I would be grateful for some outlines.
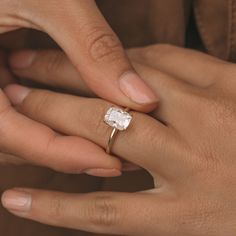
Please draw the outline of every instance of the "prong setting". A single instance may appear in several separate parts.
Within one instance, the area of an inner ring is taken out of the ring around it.
[[[131,122],[132,118],[132,116],[127,112],[121,109],[122,108],[111,107],[107,112],[105,115],[104,120],[104,122],[110,126],[119,130],[122,131],[126,130],[129,126]]]

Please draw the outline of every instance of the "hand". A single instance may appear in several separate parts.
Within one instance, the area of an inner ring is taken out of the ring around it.
[[[4,88],[5,86],[14,82],[16,82],[15,81],[12,75],[8,69],[7,66],[7,54],[2,51],[0,51],[0,88]],[[26,163],[26,161],[20,158],[13,155],[8,154],[4,153],[0,153],[0,165],[4,165],[11,164],[17,165],[21,164],[21,165]]]
[[[93,0],[49,1],[45,3],[29,0],[0,1],[0,33],[6,32],[24,27],[28,28],[32,28],[43,31],[49,34],[67,53],[77,69],[89,85],[98,94],[103,97],[116,102],[125,106],[132,107],[137,110],[148,111],[155,107],[157,100],[153,93],[134,71],[127,58],[121,45],[119,40],[104,19]],[[96,157],[93,157],[94,161],[91,167],[91,163],[85,166],[84,160],[77,160],[78,150],[70,154],[65,150],[71,149],[75,141],[80,143],[77,148],[81,145],[84,146],[79,140],[70,140],[63,149],[60,142],[52,142],[52,147],[60,145],[60,148],[55,148],[53,152],[45,154],[47,147],[47,143],[51,144],[50,140],[58,134],[53,131],[33,121],[33,130],[31,122],[21,116],[20,119],[24,119],[24,127],[17,117],[17,126],[22,128],[18,131],[13,131],[16,129],[13,124],[14,120],[10,119],[9,124],[5,125],[6,121],[5,118],[1,119],[3,131],[10,134],[6,137],[4,135],[4,142],[0,144],[1,152],[6,152],[11,155],[2,154],[1,159],[1,163],[10,163],[15,160],[15,155],[19,156],[30,163],[41,165],[45,165],[59,171],[74,173],[79,173],[87,168],[93,168],[98,167],[106,170],[106,176],[108,175],[107,171],[116,168],[120,169],[120,162],[111,158],[107,158],[95,161]],[[10,108],[10,104],[3,93],[0,97],[1,101],[1,108],[8,110],[14,110]],[[73,165],[64,161],[71,155],[75,161]],[[26,133],[35,138],[30,142],[27,141]],[[50,160],[52,155],[55,158],[59,152],[57,163]],[[5,83],[4,78],[8,77],[5,72],[1,80],[1,84]],[[101,80],[107,81],[105,90]],[[130,80],[135,80],[137,83],[129,83]],[[17,137],[10,132],[19,133]],[[36,130],[42,128],[38,135]],[[35,150],[35,154],[31,155],[33,150]],[[96,166],[97,161],[99,161],[99,166]],[[135,89],[131,85],[136,84]],[[134,93],[137,88],[138,94]],[[76,47],[79,53],[75,52]],[[21,142],[17,142],[20,138]],[[57,60],[55,57],[55,64]]]
[[[9,68],[7,68],[7,55],[3,50],[2,52],[0,48],[0,88],[3,88],[7,86],[8,84],[16,82],[15,81],[15,80],[12,75],[12,74],[9,70]]]
[[[236,99],[235,94],[236,84],[235,80],[236,68],[234,64],[227,63],[195,51],[168,46],[156,46],[143,49],[133,50],[129,52],[131,58],[135,58],[134,66],[152,88],[159,94],[161,101],[159,108],[152,113],[153,118],[133,111],[134,119],[132,125],[128,130],[120,134],[113,147],[114,154],[123,157],[127,160],[143,167],[152,174],[155,184],[155,188],[145,192],[129,193],[119,193],[105,192],[86,194],[70,194],[29,189],[14,189],[5,192],[2,198],[3,205],[12,213],[21,217],[53,225],[101,233],[133,235],[157,235],[168,236],[177,235],[234,236],[236,229],[236,190],[235,185],[236,171],[236,164],[235,160],[236,150],[234,143],[236,139]],[[23,114],[50,126],[60,131],[82,136],[104,147],[110,131],[101,121],[104,113],[110,104],[102,100],[96,99],[88,99],[38,90],[29,90],[23,87],[14,85],[7,88],[6,93]],[[21,73],[29,75],[31,67]],[[76,76],[72,70],[71,77]],[[33,66],[32,71],[37,70]]]
[[[61,46],[68,55],[79,72],[90,88],[98,95],[117,104],[142,111],[150,111],[156,106],[157,98],[148,86],[143,81],[134,70],[126,56],[123,48],[119,40],[99,11],[94,0],[71,0],[67,1],[59,0],[42,1],[26,0],[16,0],[8,1],[4,0],[0,2],[0,33],[5,32],[23,27],[32,28],[46,32]],[[55,58],[56,64],[59,58]]]
[[[102,170],[96,175],[103,176],[115,176],[120,175],[121,164],[119,160],[107,154],[103,150],[87,140],[82,139],[74,136],[68,137],[57,133],[51,129],[20,114],[12,107],[10,102],[2,90],[0,88],[0,165],[15,164],[31,164],[50,167],[55,170],[64,172],[77,174],[85,172],[90,169],[99,168]],[[6,67],[6,56],[2,51],[0,54],[0,87],[4,87],[8,84],[14,82],[14,78]],[[83,151],[86,147],[90,151],[86,152]],[[95,151],[97,155],[92,155]],[[71,162],[67,162],[69,158]]]

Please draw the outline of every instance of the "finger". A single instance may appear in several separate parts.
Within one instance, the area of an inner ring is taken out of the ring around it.
[[[23,165],[28,163],[23,159],[9,154],[1,153],[0,154],[0,164],[1,166],[6,165]]]
[[[36,122],[15,111],[11,106],[4,93],[1,90],[0,95],[0,148],[1,152],[8,153],[20,157],[29,162],[40,165],[49,167],[55,170],[72,173],[80,173],[89,169],[102,169],[101,172],[97,171],[97,173],[101,175],[107,171],[108,175],[114,175],[114,169],[120,169],[120,163],[117,159],[106,154],[103,149],[102,149],[93,143],[78,137],[72,136],[68,137],[57,134],[52,130],[44,125]]]
[[[77,194],[68,194],[56,192],[22,189],[15,189],[7,191],[3,194],[2,199],[3,206],[12,213],[18,216],[51,225],[82,230],[97,233],[132,235],[142,236],[145,235],[153,235],[153,231],[157,235],[172,235],[174,227],[170,227],[175,222],[171,222],[173,218],[174,207],[164,199],[156,195],[153,197],[146,193],[135,193],[131,194],[125,193],[111,193],[105,192],[81,195]]]
[[[57,0],[53,0],[48,3],[46,8],[44,4],[34,1],[27,4],[25,12],[28,18],[52,36],[59,45],[63,48],[90,88],[99,96],[123,106],[144,111],[149,111],[155,107],[157,102],[157,97],[138,75],[134,70],[129,62],[122,46],[119,40],[105,20],[98,9],[94,0],[86,0],[61,2],[63,5],[63,11],[61,11],[61,6]]]
[[[146,83],[148,84],[158,93],[161,100],[160,101],[158,108],[153,111],[152,115],[163,122],[168,126],[173,127],[181,132],[184,125],[189,114],[193,109],[194,103],[199,96],[202,92],[200,89],[174,77],[162,72],[161,71],[142,64],[137,63],[133,63],[136,69],[141,75],[145,77]]]
[[[17,76],[31,79],[45,84],[49,84],[56,87],[63,87],[73,91],[77,90],[80,95],[91,96],[93,97],[92,92],[86,86],[80,78],[79,74],[75,68],[64,54],[58,50],[42,51],[33,51],[24,51],[18,52],[12,55],[10,62],[13,68],[18,68],[14,70]],[[183,103],[178,101],[181,99],[180,93],[181,95],[180,87],[184,87],[182,90],[186,90],[185,85],[180,81],[169,75],[149,66],[145,66],[145,63],[141,64],[133,62],[133,65],[145,80],[145,81],[161,99],[157,110],[152,114],[156,114],[155,117],[167,123],[171,123],[172,121],[176,121],[175,116],[175,109],[172,108],[181,105]],[[181,100],[185,101],[185,97]],[[20,65],[22,69],[19,69]]]
[[[62,51],[56,50],[37,50],[39,51],[31,50],[22,50],[24,51],[19,51],[12,54],[9,61],[11,67],[16,75],[21,78],[28,79],[57,88],[65,89],[71,92],[78,93],[81,95],[90,96],[94,96],[96,95],[92,92],[81,78],[81,76],[76,68],[72,64],[68,58]]]
[[[43,50],[39,51],[27,50],[22,50],[24,51],[19,51],[13,54],[10,59],[10,63],[14,69],[15,74],[25,79],[27,78],[35,81],[41,83],[49,85],[55,88],[68,89],[70,93],[72,92],[77,93],[81,96],[95,97],[95,94],[89,89],[81,78],[78,72],[69,60],[67,56],[63,52],[59,50]],[[122,163],[122,171],[131,171],[136,170],[140,168],[130,163]]]
[[[0,17],[1,15],[0,24],[0,33],[4,33],[18,29],[25,27],[26,28],[36,28],[36,25],[31,24],[31,21],[26,19],[28,17],[24,17],[20,14],[23,12],[22,5],[24,8],[25,3],[16,1],[1,1],[0,4]]]
[[[12,15],[9,15],[9,17],[3,16],[5,17],[1,18],[0,29],[0,34],[2,34],[17,30],[21,29],[22,28],[30,28],[38,30],[39,28],[36,26],[32,24],[28,21],[24,19],[21,19]],[[5,11],[4,13],[6,13]],[[1,12],[0,14],[2,14]]]
[[[40,90],[30,90],[24,87],[16,85],[12,85],[7,87],[5,91],[13,103],[18,107],[19,111],[35,120],[39,121],[47,125],[60,132],[70,135],[78,135],[94,142],[104,148],[106,147],[111,133],[111,127],[104,123],[103,119],[108,109],[113,105],[101,99],[91,99]],[[172,152],[172,143],[175,139],[170,130],[165,126],[151,117],[141,113],[132,112],[133,120],[129,128],[123,132],[119,132],[112,149],[114,154],[125,159],[148,169],[156,168],[153,162],[157,163],[157,167],[163,165],[162,161],[164,158],[168,159],[166,153]],[[22,94],[25,95],[23,99]],[[148,156],[150,158],[143,158]]]
[[[7,68],[7,58],[5,53],[1,51],[0,52],[0,88],[2,88],[11,83],[15,82],[15,81],[12,75],[8,69]]]
[[[10,26],[0,25],[0,34],[5,33],[19,29],[21,27],[15,26]]]
[[[207,87],[214,83],[217,78],[225,77],[222,74],[222,67],[228,65],[223,61],[203,53],[189,49],[185,49],[170,45],[159,45],[151,46],[145,48],[133,49],[129,50],[128,53],[129,57],[138,62],[144,64],[148,65],[167,73],[172,76],[180,79],[191,84],[201,87]]]

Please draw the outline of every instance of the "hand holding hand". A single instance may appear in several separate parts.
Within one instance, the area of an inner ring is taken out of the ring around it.
[[[138,75],[133,68],[126,55],[119,40],[106,21],[98,9],[94,0],[80,0],[60,1],[56,0],[46,1],[20,0],[6,1],[4,0],[0,2],[0,34],[24,27],[31,28],[43,31],[49,34],[65,51],[86,83],[95,93],[104,98],[118,104],[142,111],[150,111],[156,106],[157,98],[153,92]],[[121,166],[120,162],[113,158],[105,158],[108,156],[100,151],[100,158],[93,156],[87,166],[85,159],[81,160],[77,157],[80,152],[80,146],[92,145],[91,150],[96,147],[84,140],[78,139],[75,137],[64,137],[43,125],[35,122],[15,112],[8,100],[2,91],[0,91],[0,151],[15,156],[21,157],[28,162],[41,165],[45,165],[59,171],[68,172],[79,173],[89,168],[96,168],[105,169],[105,176],[115,174],[109,171],[113,169],[119,170]],[[21,66],[29,65],[35,56],[31,54],[27,61],[22,62]],[[4,154],[2,161],[6,163],[12,162],[12,157]],[[8,76],[1,74],[1,83]],[[59,63],[60,58],[54,58],[54,63]],[[69,158],[72,162],[65,162]],[[57,164],[55,164],[55,158],[57,158]],[[67,150],[71,150],[69,154]]]
[[[28,28],[32,28],[46,32],[59,44],[68,55],[82,77],[93,91],[101,97],[120,105],[142,111],[150,111],[156,106],[157,98],[151,90],[138,75],[132,67],[118,38],[112,30],[100,12],[94,0],[70,0],[66,1],[60,0],[41,1],[27,0],[14,0],[8,1],[4,0],[0,2],[0,33],[24,27]],[[33,58],[33,54],[30,60],[24,63],[29,63]]]
[[[55,170],[70,173],[78,174],[84,172],[89,173],[88,169],[99,169],[100,171],[93,174],[103,176],[115,176],[120,175],[121,164],[119,160],[107,154],[100,148],[88,141],[74,136],[67,137],[58,133],[42,124],[38,123],[19,113],[12,107],[10,102],[2,90],[0,88],[0,165],[15,164],[31,164],[49,167]],[[13,77],[6,67],[6,57],[4,53],[0,51],[0,87],[4,87],[6,84],[13,83],[14,81]],[[80,150],[86,147],[92,152],[96,152],[96,156],[91,154],[85,153]]]
[[[236,150],[234,143],[236,139],[236,99],[235,94],[236,84],[235,80],[236,66],[194,51],[167,46],[157,46],[145,49],[131,50],[129,54],[136,69],[160,97],[161,101],[159,108],[152,113],[152,117],[133,111],[134,118],[131,128],[120,134],[113,147],[113,153],[148,170],[154,178],[155,188],[148,191],[135,193],[118,193],[104,192],[79,195],[29,189],[15,189],[5,192],[2,199],[3,204],[9,211],[18,216],[53,225],[84,230],[101,233],[135,235],[160,235],[165,236],[180,235],[235,236],[236,193],[234,180],[236,176],[236,164],[235,160]],[[59,131],[82,136],[104,147],[109,131],[107,127],[101,121],[106,110],[111,104],[99,99],[88,99],[39,90],[30,90],[20,86],[13,85],[7,88],[6,93],[11,100],[23,114],[50,126]],[[33,67],[16,72],[29,76],[37,68]],[[78,78],[77,74],[72,70],[71,77]]]

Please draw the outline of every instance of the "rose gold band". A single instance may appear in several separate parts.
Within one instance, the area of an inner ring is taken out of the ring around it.
[[[110,154],[111,153],[111,149],[114,143],[115,139],[116,135],[117,137],[118,131],[116,128],[113,128],[107,144],[106,151],[106,153]]]

